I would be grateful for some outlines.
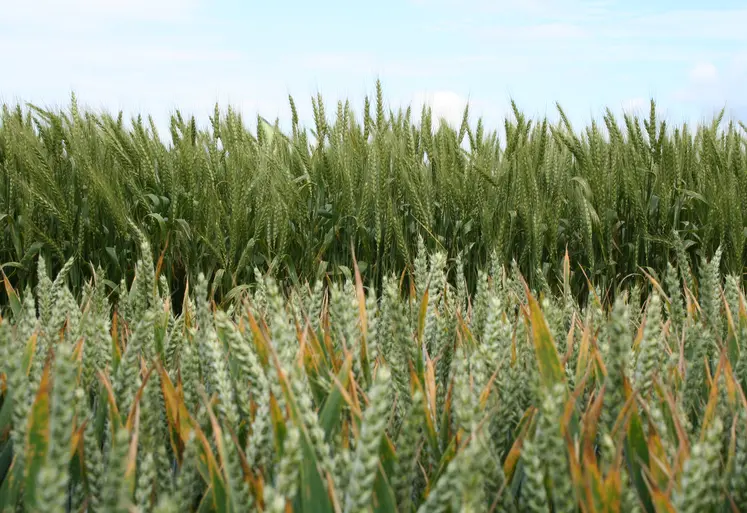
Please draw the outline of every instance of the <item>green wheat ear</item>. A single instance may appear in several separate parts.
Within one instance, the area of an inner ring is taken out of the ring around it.
[[[654,291],[651,296],[646,312],[645,321],[645,325],[643,335],[638,352],[634,378],[638,390],[645,395],[651,389],[653,380],[656,374],[663,364],[664,347],[661,343],[662,331],[661,300],[658,292]]]
[[[391,404],[389,396],[390,390],[391,371],[385,366],[380,366],[377,371],[374,383],[369,394],[369,405],[365,411],[361,428],[360,438],[356,442],[356,449],[351,464],[351,472],[350,481],[345,494],[345,504],[344,511],[349,512],[357,512],[365,510],[371,499],[373,492],[373,486],[379,462],[378,450],[386,425]]]
[[[686,512],[707,511],[712,511],[721,504],[720,457],[722,443],[721,439],[724,427],[720,418],[716,417],[707,429],[704,440],[695,444],[683,470],[682,481],[679,489],[674,498],[674,502],[678,511]]]

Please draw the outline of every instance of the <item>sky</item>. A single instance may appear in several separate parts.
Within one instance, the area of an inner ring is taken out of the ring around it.
[[[703,1],[527,0],[382,0],[377,2],[189,0],[0,0],[0,103],[30,102],[43,107],[66,107],[73,91],[82,105],[97,110],[152,115],[161,124],[176,108],[205,124],[217,101],[223,110],[231,105],[251,120],[258,114],[285,124],[291,115],[287,96],[293,96],[303,123],[312,126],[311,97],[320,92],[331,117],[338,101],[347,99],[360,111],[365,95],[375,95],[375,81],[380,78],[388,108],[432,106],[435,116],[458,124],[468,102],[473,123],[479,115],[489,128],[500,128],[513,100],[528,117],[557,116],[557,101],[575,124],[583,125],[602,116],[605,109],[646,113],[652,97],[668,122],[709,120],[724,107],[728,117],[747,120],[747,32],[747,8],[743,1]]]

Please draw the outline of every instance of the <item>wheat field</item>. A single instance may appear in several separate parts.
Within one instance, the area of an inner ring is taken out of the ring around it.
[[[3,105],[0,125],[0,262],[15,288],[35,283],[34,260],[42,254],[50,271],[58,272],[69,258],[76,257],[68,278],[77,296],[91,275],[91,266],[101,266],[110,282],[131,281],[138,248],[132,224],[147,234],[155,254],[163,257],[161,273],[180,298],[186,282],[202,273],[211,279],[221,299],[254,282],[254,267],[297,286],[330,274],[340,277],[351,268],[354,254],[364,278],[381,288],[385,275],[413,269],[417,243],[422,236],[429,251],[445,251],[452,270],[461,260],[471,293],[495,252],[507,267],[514,261],[532,287],[547,281],[556,293],[560,288],[562,259],[567,250],[576,271],[571,286],[575,295],[586,295],[586,274],[610,301],[632,280],[642,283],[641,267],[651,274],[663,272],[667,262],[688,257],[696,268],[722,247],[722,272],[742,275],[747,264],[747,153],[745,125],[723,120],[723,114],[697,126],[668,126],[652,101],[650,115],[642,118],[627,114],[619,120],[608,109],[602,122],[574,128],[558,105],[559,122],[528,119],[516,106],[500,131],[488,131],[480,118],[475,123],[466,109],[462,125],[453,127],[434,119],[431,110],[388,109],[380,82],[374,98],[367,98],[362,109],[340,101],[332,112],[320,96],[311,99],[316,122],[309,128],[300,125],[294,100],[289,98],[292,126],[287,132],[261,118],[247,122],[237,111],[216,109],[207,127],[199,128],[195,119],[175,111],[166,134],[161,134],[152,118],[124,119],[123,115],[80,109],[75,96],[67,109],[45,110],[35,106]]]
[[[340,103],[330,118],[321,97],[312,98],[315,125],[301,128],[292,98],[290,131],[261,118],[250,128],[236,111],[216,109],[207,128],[175,112],[165,139],[153,121],[82,110],[74,96],[67,111],[4,105],[0,127],[0,512],[195,512],[418,513],[579,512],[713,513],[747,511],[747,305],[745,294],[747,195],[747,127],[718,118],[695,127],[666,125],[652,101],[649,117],[616,119],[608,109],[602,123],[575,130],[559,106],[560,122],[528,120],[515,106],[502,131],[488,132],[480,119],[453,127],[432,118],[432,111],[388,110],[379,84],[358,118],[349,103]]]

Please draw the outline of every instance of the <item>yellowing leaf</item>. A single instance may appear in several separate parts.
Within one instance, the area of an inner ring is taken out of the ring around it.
[[[44,369],[38,389],[28,417],[26,440],[25,463],[25,497],[27,501],[35,502],[36,494],[37,476],[45,460],[50,440],[50,429],[49,425],[50,415],[50,367],[48,364]]]
[[[530,318],[532,330],[532,336],[541,380],[546,387],[551,388],[554,384],[565,381],[565,375],[561,366],[559,355],[548,326],[538,303],[527,287],[526,292],[529,300]]]
[[[4,272],[0,268],[0,272],[2,273],[5,290],[8,297],[12,312],[14,317],[17,319],[21,316],[22,310],[22,305],[20,300],[16,292],[13,288]]]

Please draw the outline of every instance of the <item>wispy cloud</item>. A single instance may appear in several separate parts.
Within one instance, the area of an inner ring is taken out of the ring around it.
[[[527,14],[545,17],[566,18],[589,18],[608,13],[611,6],[615,4],[615,0],[410,0],[414,3],[426,7],[457,7],[467,12],[514,14]]]
[[[472,35],[488,40],[500,40],[506,42],[522,42],[545,43],[549,41],[566,41],[587,39],[593,35],[591,31],[577,24],[561,22],[546,23],[523,25],[493,25],[489,27],[480,27],[473,31]]]
[[[575,3],[577,9],[559,8],[545,0],[535,0],[519,7],[510,2],[498,2],[496,9],[525,9],[538,12],[537,16],[523,17],[518,24],[515,17],[509,17],[507,22],[496,16],[458,18],[445,22],[440,30],[460,33],[481,43],[510,45],[513,51],[534,55],[540,53],[551,55],[564,52],[567,58],[580,59],[601,57],[614,60],[643,59],[648,61],[663,60],[688,60],[693,58],[693,52],[712,55],[714,44],[747,41],[747,9],[705,9],[697,10],[671,9],[654,12],[628,11],[625,6],[619,7],[613,2],[592,2],[565,0],[561,4]],[[592,17],[590,13],[605,13],[600,18]],[[723,49],[723,53],[730,53],[733,49]]]
[[[666,41],[672,44],[677,44],[684,40],[693,43],[699,40],[724,41],[747,41],[747,9],[724,10],[715,8],[696,10],[668,10],[660,13],[640,16],[633,16],[616,26],[612,24],[613,29],[609,33],[610,37],[626,38],[633,37],[645,38],[651,40]]]
[[[56,25],[73,23],[84,26],[89,23],[136,21],[179,22],[195,11],[199,0],[21,0],[0,0],[0,23],[8,22],[13,23],[21,22],[34,25],[52,23]]]
[[[478,71],[486,69],[501,69],[507,72],[515,72],[528,69],[526,61],[518,56],[506,55],[493,55],[485,53],[462,54],[446,56],[419,56],[415,55],[383,56],[370,52],[346,52],[332,52],[312,53],[300,56],[298,64],[301,68],[318,73],[335,72],[343,72],[348,75],[359,75],[370,77],[383,75],[394,78],[434,78],[451,74],[454,70],[467,71]],[[292,58],[289,63],[296,61]]]
[[[747,99],[744,98],[743,91],[744,84],[747,83],[747,60],[739,53],[720,67],[710,62],[696,62],[687,73],[687,79],[683,86],[674,91],[673,98],[677,101],[697,106],[705,114],[709,114],[716,110],[724,107],[730,115],[744,120],[747,113]]]

